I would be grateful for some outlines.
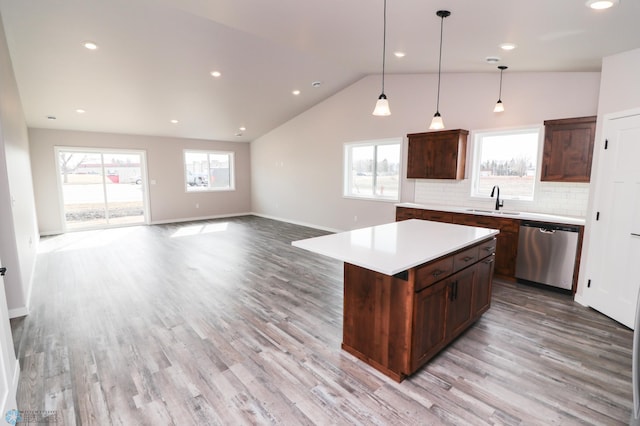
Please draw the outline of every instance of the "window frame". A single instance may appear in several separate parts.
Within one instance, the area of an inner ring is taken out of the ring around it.
[[[538,136],[536,150],[536,168],[533,182],[532,195],[528,197],[513,196],[507,193],[501,191],[500,198],[506,200],[528,203],[534,202],[536,198],[541,173],[540,169],[542,158],[542,152],[544,141],[544,126],[536,124],[514,128],[507,128],[480,130],[473,131],[472,168],[470,190],[470,198],[480,200],[487,200],[491,199],[490,194],[482,194],[478,193],[479,181],[481,167],[480,162],[482,143],[480,138],[489,136],[513,135],[537,132]]]
[[[184,149],[182,158],[183,166],[183,181],[185,192],[191,194],[196,193],[217,192],[236,191],[235,173],[235,152],[232,151],[216,150],[188,149]],[[208,179],[206,188],[194,186],[190,186],[187,177],[189,172],[186,159],[187,154],[193,154],[206,154],[208,165],[209,163]],[[217,188],[211,186],[211,162],[210,155],[227,155],[229,159],[229,186]]]
[[[401,196],[403,176],[403,164],[404,142],[402,137],[393,137],[395,138],[376,139],[352,142],[347,142],[343,144],[343,176],[342,183],[343,187],[342,194],[343,198],[372,201],[379,201],[396,203],[401,200]],[[372,195],[356,195],[351,192],[353,177],[351,166],[352,166],[352,148],[374,146],[374,157],[373,188],[375,189],[378,177],[377,168],[377,147],[385,145],[398,145],[399,150],[398,167],[398,187],[397,196],[392,198],[376,195],[374,190]]]

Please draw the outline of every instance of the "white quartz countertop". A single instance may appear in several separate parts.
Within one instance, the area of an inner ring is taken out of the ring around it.
[[[491,209],[486,208],[458,206],[434,205],[411,203],[399,203],[395,207],[402,207],[441,211],[479,215],[525,220],[572,225],[585,225],[585,219],[577,217],[524,212],[520,211],[519,212],[502,209],[497,212]]]
[[[396,222],[292,242],[293,246],[333,258],[374,271],[389,275],[393,275],[443,256],[498,234],[499,230],[468,226],[412,219],[404,221]]]

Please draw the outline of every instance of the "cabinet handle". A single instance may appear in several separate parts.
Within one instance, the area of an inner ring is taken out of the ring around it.
[[[475,258],[471,256],[465,256],[462,260],[465,262],[467,262]]]
[[[454,288],[455,282],[451,282],[450,285],[449,300],[452,301],[454,300]]]
[[[493,258],[485,260],[482,262],[485,264],[489,264],[494,262],[496,260]]]
[[[458,291],[458,281],[456,280],[454,284],[454,299],[457,299]]]
[[[488,252],[493,250],[493,246],[489,246],[482,248],[486,251],[488,251]]]
[[[446,271],[441,270],[437,269],[439,270],[435,270],[432,274],[433,277],[437,277]]]

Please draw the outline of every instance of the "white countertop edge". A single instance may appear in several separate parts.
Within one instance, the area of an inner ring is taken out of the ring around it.
[[[553,215],[549,214],[525,212],[517,212],[520,214],[502,214],[488,213],[469,210],[476,209],[484,209],[480,207],[452,206],[432,204],[425,204],[405,202],[395,204],[396,207],[401,207],[450,212],[502,218],[525,220],[572,225],[576,225],[585,226],[585,219],[578,217]]]
[[[446,248],[430,255],[411,260],[396,259],[396,264],[392,267],[386,267],[367,262],[361,254],[360,258],[356,255],[345,254],[344,251],[340,255],[334,250],[321,247],[313,243],[321,239],[337,235],[333,234],[318,237],[295,241],[291,242],[292,246],[329,257],[340,261],[358,266],[376,272],[391,276],[450,254],[495,236],[501,231],[493,229],[453,224],[443,224],[445,225],[480,229],[488,231],[487,232],[475,238],[469,239],[462,243],[450,245],[446,245]],[[348,234],[353,231],[347,231],[338,234]],[[395,223],[400,224],[403,222],[396,222]]]

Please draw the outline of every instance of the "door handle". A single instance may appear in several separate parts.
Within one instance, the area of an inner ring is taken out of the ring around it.
[[[0,276],[5,276],[5,274],[7,270],[7,268],[5,267],[0,267]]]

